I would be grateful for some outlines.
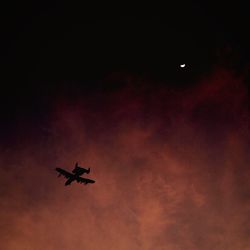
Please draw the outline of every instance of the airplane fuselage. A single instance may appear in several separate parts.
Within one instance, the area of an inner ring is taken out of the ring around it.
[[[74,175],[68,179],[65,183],[65,186],[69,185],[74,181],[76,181],[79,176],[80,175],[76,174]]]

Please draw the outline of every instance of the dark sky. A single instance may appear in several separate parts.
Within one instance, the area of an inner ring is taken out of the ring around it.
[[[87,90],[94,91],[100,88],[112,88],[113,84],[103,83],[103,79],[111,74],[134,74],[155,80],[154,85],[162,81],[165,85],[184,86],[193,85],[198,78],[209,73],[216,63],[220,63],[235,70],[246,71],[249,57],[248,16],[247,8],[239,2],[236,4],[186,3],[169,4],[165,6],[131,6],[123,5],[119,6],[109,5],[84,5],[76,2],[66,3],[52,1],[48,3],[44,2],[31,3],[7,4],[1,9],[1,51],[0,56],[2,90],[1,97],[4,107],[16,108],[17,104],[23,106],[40,101],[61,91],[72,92],[81,90],[84,94]],[[187,70],[180,71],[179,66],[182,62],[187,64]]]
[[[1,8],[1,40],[0,63],[1,67],[0,176],[1,183],[0,224],[1,242],[3,249],[49,249],[53,250],[96,249],[162,249],[171,250],[184,249],[245,250],[250,248],[249,225],[250,190],[249,177],[249,56],[248,17],[247,8],[240,4],[179,3],[166,6],[141,6],[139,11],[133,6],[86,6],[73,3],[34,3],[9,4]],[[91,168],[90,178],[97,180],[95,184],[86,186],[73,183],[69,187],[64,186],[65,179],[56,177],[55,166],[71,170],[76,161]],[[186,64],[186,68],[179,68],[182,63]]]
[[[229,47],[233,50],[235,54],[240,53],[241,60],[246,60],[249,40],[247,33],[248,14],[243,5],[197,4],[175,4],[163,6],[157,9],[149,6],[137,11],[125,6],[117,7],[116,11],[104,6],[88,6],[53,2],[49,4],[21,4],[17,6],[8,6],[3,12],[1,25],[2,29],[2,43],[1,63],[8,77],[19,79],[21,85],[32,84],[34,80],[70,81],[75,80],[81,81],[102,79],[103,75],[117,71],[127,71],[142,74],[152,74],[156,77],[181,81],[178,66],[184,60],[190,67],[192,77],[208,71],[218,58],[218,54]]]

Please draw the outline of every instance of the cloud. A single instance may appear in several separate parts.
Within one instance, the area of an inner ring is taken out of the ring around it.
[[[248,112],[246,104],[247,93],[242,79],[225,70],[217,69],[206,79],[189,88],[176,89],[148,83],[147,87],[134,84],[105,93],[93,94],[88,97],[71,100],[61,96],[55,98],[46,121],[46,128],[37,128],[36,133],[28,133],[32,123],[27,123],[22,131],[17,132],[18,140],[13,147],[2,148],[0,173],[2,186],[2,203],[0,212],[2,247],[7,250],[20,249],[110,249],[164,249],[169,250],[190,249],[240,249],[244,250],[250,248],[249,229],[250,186],[249,181],[249,153]],[[54,169],[57,165],[71,171],[76,161],[91,168],[90,176],[97,181],[94,185],[83,186],[75,184],[65,188],[63,177],[57,179]]]

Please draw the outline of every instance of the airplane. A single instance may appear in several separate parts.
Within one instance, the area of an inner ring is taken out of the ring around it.
[[[81,182],[79,183],[84,183],[85,185],[89,183],[95,183],[95,181],[87,178],[83,178],[79,176],[85,173],[89,173],[90,172],[90,168],[86,169],[78,166],[78,162],[77,164],[76,162],[75,167],[71,173],[61,168],[56,168],[55,170],[59,173],[58,177],[60,177],[62,174],[65,178],[69,179],[65,182],[65,186],[69,185],[74,181]]]

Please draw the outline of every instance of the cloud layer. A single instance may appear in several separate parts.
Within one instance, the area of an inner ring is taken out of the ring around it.
[[[104,93],[96,93],[84,98],[69,99],[64,96],[58,96],[53,102],[45,124],[40,126],[32,133],[32,122],[28,123],[17,134],[15,145],[1,148],[1,208],[0,212],[2,247],[7,250],[41,249],[56,250],[82,249],[101,250],[123,249],[168,250],[190,249],[219,250],[247,250],[250,246],[250,228],[249,219],[250,205],[249,134],[248,127],[249,115],[247,107],[247,92],[242,79],[225,70],[217,69],[209,76],[192,87],[179,89],[170,87],[136,84],[137,79],[130,78],[130,84],[118,89]],[[77,160],[81,165],[91,167],[90,177],[96,180],[95,184],[86,186],[73,183],[69,186],[64,186],[65,179],[56,177],[55,167],[62,167],[70,171]]]

